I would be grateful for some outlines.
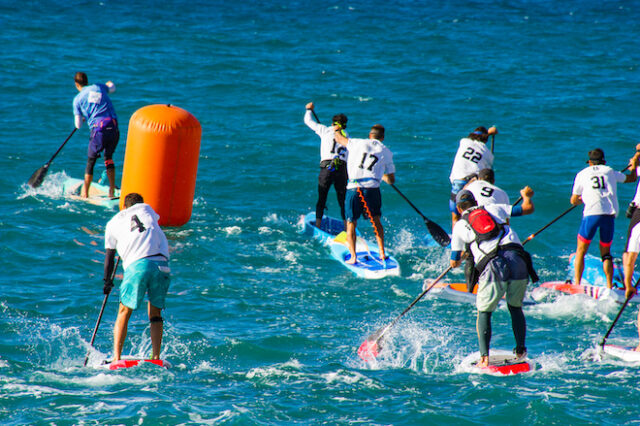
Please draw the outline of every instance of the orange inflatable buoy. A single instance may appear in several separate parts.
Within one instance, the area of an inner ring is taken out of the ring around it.
[[[170,105],[150,105],[137,110],[130,119],[126,146],[121,188],[120,209],[123,208],[125,196],[133,191],[142,195],[144,199],[160,216],[159,224],[165,226],[181,226],[188,222],[191,216],[194,196],[201,137],[201,126],[197,119],[184,109]]]

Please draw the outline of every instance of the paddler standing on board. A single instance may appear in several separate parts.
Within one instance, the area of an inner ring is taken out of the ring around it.
[[[535,192],[528,186],[519,191],[523,198],[522,206],[513,206],[506,204],[495,204],[478,207],[472,192],[463,189],[456,195],[456,207],[461,219],[454,225],[451,243],[451,267],[456,269],[461,263],[461,257],[466,245],[469,245],[478,275],[478,289],[476,301],[477,313],[477,330],[480,353],[479,368],[488,366],[491,335],[491,314],[497,307],[499,302],[505,294],[512,321],[512,327],[516,343],[514,352],[520,359],[526,355],[526,322],[522,308],[523,301],[529,278],[537,281],[530,257],[524,250],[518,236],[508,223],[509,217],[531,214],[535,210],[531,198]]]
[[[384,181],[390,184],[395,183],[395,168],[391,151],[382,142],[385,136],[385,130],[382,125],[376,124],[371,128],[368,139],[346,138],[339,129],[335,133],[335,140],[340,144],[346,147],[348,151],[347,170],[349,178],[345,202],[347,245],[351,256],[345,263],[352,264],[357,263],[356,254],[356,229],[357,221],[365,209],[370,213],[373,223],[381,261],[386,258],[384,247],[384,230],[380,219],[382,203],[380,189],[380,182]]]
[[[613,263],[610,251],[614,233],[614,221],[618,211],[617,188],[617,182],[625,183],[634,182],[637,177],[638,157],[634,156],[630,161],[631,174],[626,175],[607,166],[603,149],[597,148],[588,152],[588,166],[577,174],[574,180],[570,201],[572,205],[584,204],[583,216],[577,236],[577,245],[574,263],[575,276],[573,284],[580,285],[584,267],[584,258],[587,252],[591,241],[595,237],[596,230],[600,229],[600,251],[608,288],[613,288]]]
[[[89,197],[89,190],[93,177],[94,166],[102,151],[104,151],[104,162],[109,183],[109,197],[115,197],[115,167],[113,159],[113,155],[119,140],[120,135],[115,110],[108,95],[115,91],[115,86],[110,80],[104,84],[88,85],[88,79],[86,74],[82,72],[76,72],[74,79],[76,88],[79,92],[73,100],[73,109],[75,126],[78,130],[86,120],[91,131],[88,149],[88,156],[81,196],[85,198]]]
[[[159,359],[163,332],[163,319],[160,312],[165,306],[165,300],[170,282],[170,270],[168,264],[169,255],[167,238],[158,223],[159,216],[149,205],[144,203],[143,197],[136,193],[130,193],[125,198],[124,205],[125,209],[116,214],[107,224],[105,234],[104,294],[109,294],[113,286],[111,279],[116,251],[123,261],[124,277],[120,287],[120,301],[118,314],[114,328],[113,362],[120,360],[130,318],[133,310],[137,310],[143,301],[144,296],[148,293],[148,313],[152,346],[152,359]]]
[[[479,170],[477,179],[471,181],[463,188],[472,192],[479,206],[491,204],[511,204],[507,193],[499,187],[495,185],[495,174],[493,170],[489,168]]]
[[[452,186],[449,204],[452,220],[452,228],[460,217],[456,207],[456,195],[470,180],[472,176],[477,175],[479,171],[486,168],[491,169],[493,165],[494,155],[486,144],[490,135],[494,135],[498,133],[496,127],[491,127],[488,129],[482,126],[477,128],[465,138],[462,138],[459,143],[459,147],[455,155],[449,179]]]
[[[320,228],[329,190],[332,184],[334,186],[341,213],[342,220],[345,221],[345,201],[347,182],[347,149],[335,141],[334,132],[339,131],[345,136],[347,136],[344,130],[348,120],[345,114],[340,114],[334,115],[332,122],[332,126],[326,126],[316,122],[312,119],[312,115],[315,105],[311,102],[306,105],[306,112],[304,118],[304,123],[316,133],[321,138],[320,153],[320,172],[318,178],[318,199],[316,205],[316,227]]]

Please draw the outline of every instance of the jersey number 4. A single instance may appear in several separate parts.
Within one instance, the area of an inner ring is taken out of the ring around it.
[[[136,230],[136,229],[141,233],[145,231],[146,229],[143,224],[135,214],[131,218],[131,227],[130,231],[132,232]]]
[[[474,149],[470,147],[467,148],[467,149],[462,155],[463,158],[477,164],[482,158],[482,154],[478,152],[474,151]]]
[[[370,161],[371,159],[371,162],[368,167],[366,167],[367,170],[372,171],[374,166],[379,160],[379,158],[373,154],[363,153],[362,161],[361,162],[359,166],[360,170],[365,168],[365,162],[369,156]]]

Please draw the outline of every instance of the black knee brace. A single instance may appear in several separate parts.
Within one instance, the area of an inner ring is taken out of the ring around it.
[[[163,323],[163,318],[159,316],[155,316],[150,318],[150,323],[155,323],[160,322],[158,323]]]
[[[613,258],[611,254],[609,253],[606,254],[601,256],[603,262],[608,261],[606,260],[613,261]]]
[[[85,174],[89,175],[93,175],[93,172],[95,164],[97,160],[97,156],[96,158],[88,158],[86,167],[85,172]]]

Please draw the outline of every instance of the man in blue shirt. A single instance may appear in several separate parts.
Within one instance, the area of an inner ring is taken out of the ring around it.
[[[73,110],[75,121],[75,127],[79,129],[86,120],[90,130],[90,140],[88,148],[88,157],[81,197],[88,198],[89,190],[93,177],[93,171],[96,160],[100,157],[100,153],[104,151],[105,165],[109,182],[109,197],[114,197],[115,189],[115,167],[112,157],[120,137],[116,114],[108,94],[115,92],[115,86],[110,80],[104,84],[88,85],[88,79],[86,74],[82,72],[77,72],[74,78],[76,87],[80,93],[73,99]]]

